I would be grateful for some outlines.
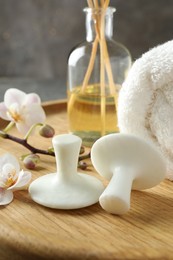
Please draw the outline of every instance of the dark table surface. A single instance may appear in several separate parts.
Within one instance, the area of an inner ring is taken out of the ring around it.
[[[41,79],[21,78],[0,78],[0,101],[1,103],[4,99],[4,94],[7,89],[12,88],[17,88],[27,93],[37,93],[40,97],[42,102],[47,101],[53,100],[62,99],[66,98],[66,83],[61,80],[55,79]]]

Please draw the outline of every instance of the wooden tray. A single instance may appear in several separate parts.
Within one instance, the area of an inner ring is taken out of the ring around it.
[[[0,208],[0,259],[95,259],[173,259],[173,184],[169,181],[165,181],[155,188],[141,192],[133,191],[131,199],[131,208],[129,212],[122,216],[117,216],[106,213],[98,204],[79,210],[55,210],[43,207],[32,201],[27,191],[16,191],[14,201],[7,206]],[[54,126],[57,134],[68,132],[68,127],[66,115],[66,101],[61,101],[54,103],[48,103],[44,105],[47,116],[47,122]],[[48,156],[41,156],[42,161],[38,171],[33,171],[33,179],[34,179],[46,173],[56,171],[55,159]],[[24,148],[7,140],[1,140],[1,153],[8,151],[18,156],[27,152]],[[45,148],[51,145],[51,140],[39,138],[35,136],[30,140],[36,145]],[[96,175],[93,169],[88,173]],[[1,127],[4,122],[0,122]]]

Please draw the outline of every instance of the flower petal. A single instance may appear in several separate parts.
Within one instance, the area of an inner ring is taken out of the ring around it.
[[[21,134],[26,134],[28,130],[29,130],[32,125],[39,123],[43,123],[45,121],[46,117],[45,113],[41,105],[37,104],[33,104],[30,106],[28,106],[24,108],[22,116],[23,118],[23,120],[16,123],[16,126],[19,132],[23,133]]]
[[[6,205],[10,203],[13,199],[13,192],[9,190],[1,189],[0,190],[0,205]]]
[[[23,171],[23,170],[19,172],[18,178],[15,184],[8,188],[7,190],[12,190],[18,188],[20,188],[24,186],[29,183],[30,179],[31,181],[31,176],[32,176],[30,172],[26,171]]]
[[[18,119],[22,120],[22,113],[23,111],[20,107],[18,103],[12,103],[8,108],[7,115],[11,122],[12,121],[15,122],[20,120]]]
[[[40,97],[35,93],[29,93],[31,94],[27,94],[25,97],[25,99],[23,103],[25,105],[29,105],[34,104],[32,103],[39,104],[40,106],[41,102]]]
[[[7,188],[11,186],[15,182],[18,177],[18,175],[17,175],[15,167],[12,164],[8,163],[3,165],[2,171],[0,175],[0,187],[3,188]]]
[[[25,98],[26,94],[22,91],[18,89],[12,88],[8,89],[5,93],[4,98],[4,102],[7,108],[10,106],[11,106],[12,103],[19,103],[17,104],[22,105],[23,101]]]
[[[9,153],[7,153],[1,156],[0,157],[0,172],[2,172],[2,169],[4,165],[9,163],[13,165],[16,170],[16,172],[19,172],[20,170],[20,166],[18,160],[17,161],[16,157]]]
[[[32,125],[36,123],[44,123],[44,122],[46,118],[45,112],[44,111],[42,107],[40,106],[42,105],[34,104],[30,107],[27,107],[25,113],[26,111],[26,116],[25,121],[29,124],[27,125]]]
[[[10,119],[8,115],[7,114],[7,109],[4,102],[0,103],[0,117],[4,119],[9,121]]]
[[[26,124],[22,122],[18,123],[16,123],[16,127],[20,133],[24,134],[25,135],[29,130],[31,126],[31,125]]]

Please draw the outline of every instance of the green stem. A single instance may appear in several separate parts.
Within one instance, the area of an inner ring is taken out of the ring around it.
[[[11,121],[3,130],[3,132],[7,133],[15,124],[15,123]]]
[[[32,125],[28,132],[26,134],[24,138],[24,140],[28,140],[29,137],[34,129],[38,126],[43,126],[43,124],[41,123],[37,123],[33,125]]]

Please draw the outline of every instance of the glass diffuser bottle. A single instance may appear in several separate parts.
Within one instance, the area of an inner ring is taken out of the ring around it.
[[[118,132],[117,119],[117,103],[118,93],[131,65],[131,57],[128,50],[121,44],[114,41],[113,38],[113,13],[115,12],[115,8],[111,7],[105,8],[85,8],[84,11],[86,14],[86,41],[77,46],[69,55],[68,64],[68,119],[70,132],[82,138],[84,145],[91,146],[100,137],[109,133]]]

